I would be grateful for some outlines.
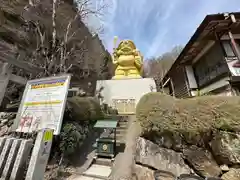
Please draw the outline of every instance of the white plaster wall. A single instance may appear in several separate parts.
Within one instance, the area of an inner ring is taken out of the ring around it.
[[[194,73],[192,66],[185,66],[187,76],[189,84],[189,87],[192,88],[198,88],[197,83],[195,78]]]
[[[96,91],[98,91],[101,87],[105,88],[101,92],[101,94],[104,98],[105,103],[106,103],[111,106],[113,105],[112,103],[112,99],[135,99],[136,105],[135,103],[135,107],[142,96],[147,93],[152,92],[156,92],[156,86],[155,81],[151,78],[144,78],[142,79],[134,79],[114,80],[103,80],[97,81]]]

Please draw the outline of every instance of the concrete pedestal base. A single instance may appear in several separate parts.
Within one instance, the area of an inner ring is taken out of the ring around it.
[[[156,91],[156,86],[155,81],[151,78],[144,78],[140,79],[135,79],[113,80],[102,80],[97,82],[96,92],[100,92],[100,93],[103,97],[104,103],[108,104],[108,105],[117,109],[119,114],[135,114],[136,105],[142,96],[147,93]],[[101,91],[99,90],[102,89]]]

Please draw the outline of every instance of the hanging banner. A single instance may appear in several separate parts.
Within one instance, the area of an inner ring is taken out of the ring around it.
[[[48,128],[54,130],[54,135],[58,135],[60,133],[65,107],[68,92],[70,81],[70,75],[63,75],[61,76],[56,76],[47,78],[28,81],[23,96],[13,128],[14,131],[29,133],[37,131],[43,129]]]

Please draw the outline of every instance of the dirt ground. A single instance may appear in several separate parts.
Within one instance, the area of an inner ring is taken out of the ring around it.
[[[115,161],[110,179],[113,180],[129,180],[133,178],[133,169],[135,164],[135,160],[136,144],[136,139],[140,134],[140,126],[138,122],[136,121],[136,117],[134,114],[133,116],[129,116],[129,124],[128,129],[126,135],[126,145],[125,149],[123,153],[119,153],[116,158]]]

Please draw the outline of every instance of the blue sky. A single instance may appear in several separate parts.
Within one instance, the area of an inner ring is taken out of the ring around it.
[[[120,40],[123,39],[132,39],[146,58],[160,55],[170,50],[177,45],[185,45],[196,29],[207,14],[236,11],[240,11],[240,0],[106,0],[109,5],[107,12],[101,19],[100,23],[103,24],[104,29],[104,33],[100,36],[106,48],[110,51],[112,51],[113,43],[113,37],[118,36]],[[101,2],[104,0],[94,0]]]

